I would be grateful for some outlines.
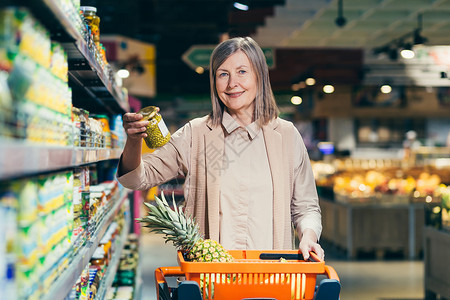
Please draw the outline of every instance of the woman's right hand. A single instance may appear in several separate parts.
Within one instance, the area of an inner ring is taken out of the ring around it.
[[[149,123],[149,121],[141,121],[143,117],[142,114],[132,113],[125,113],[123,116],[123,128],[124,128],[127,135],[128,139],[135,140],[135,141],[140,140],[143,138],[147,137],[147,133],[145,133],[146,127]]]

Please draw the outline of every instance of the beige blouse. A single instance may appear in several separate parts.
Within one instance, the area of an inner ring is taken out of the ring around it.
[[[262,250],[273,249],[273,191],[271,174],[262,130],[255,122],[243,128],[225,111],[222,123],[225,129],[225,143],[222,167],[219,209],[220,216],[219,233],[219,242],[227,249],[258,249]]]

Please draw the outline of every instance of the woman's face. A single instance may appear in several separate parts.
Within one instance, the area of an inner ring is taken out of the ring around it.
[[[231,114],[247,112],[249,116],[253,116],[254,102],[257,91],[257,78],[249,60],[243,51],[237,51],[225,60],[223,64],[216,70],[216,89],[219,97]]]

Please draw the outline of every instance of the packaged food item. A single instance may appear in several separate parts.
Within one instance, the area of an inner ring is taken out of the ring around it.
[[[105,115],[98,115],[94,117],[102,124],[102,134],[101,147],[104,148],[110,149],[111,147],[111,132],[109,124],[109,118]]]
[[[100,31],[99,27],[100,23],[100,18],[96,15],[97,11],[97,8],[92,6],[81,6],[80,9],[83,13],[84,17],[87,22],[93,36],[94,42],[98,49],[100,49]]]
[[[169,141],[171,137],[170,133],[161,116],[158,112],[156,106],[150,106],[143,108],[136,113],[143,114],[143,119],[141,120],[146,120],[150,121],[146,128],[147,137],[143,138],[146,144],[150,149],[158,148],[164,145]]]

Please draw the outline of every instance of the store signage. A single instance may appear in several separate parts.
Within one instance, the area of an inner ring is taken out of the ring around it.
[[[208,70],[210,61],[210,57],[216,45],[194,45],[189,48],[182,56],[182,60],[189,66],[194,70],[198,67],[202,67]],[[275,64],[275,53],[274,49],[270,48],[262,48],[269,68],[274,68]]]

